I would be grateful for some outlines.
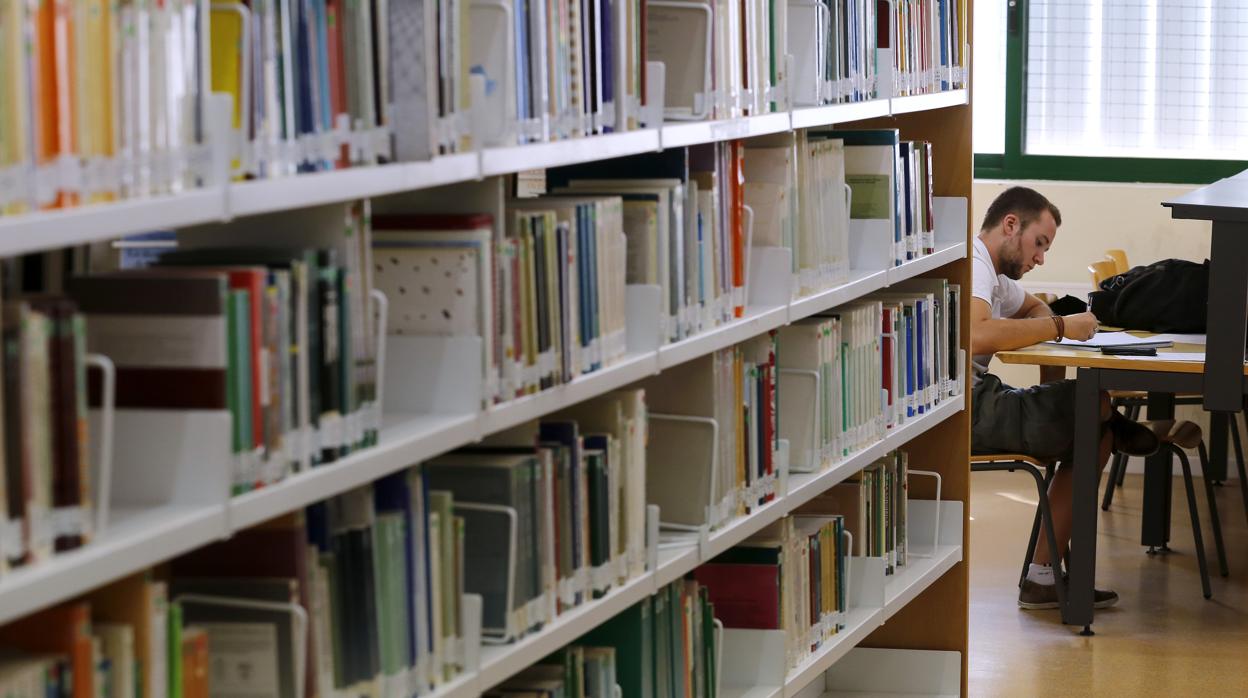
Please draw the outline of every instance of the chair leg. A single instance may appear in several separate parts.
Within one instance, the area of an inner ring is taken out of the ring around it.
[[[1037,546],[1043,515],[1043,509],[1038,505],[1034,516],[1032,529],[1030,535],[1027,549],[1023,563],[1019,581],[1019,586],[1021,587],[1026,578],[1027,574]]]
[[[1225,577],[1229,576],[1229,571],[1214,489],[1208,477],[1202,477],[1211,519],[1215,544],[1221,576]],[[1198,446],[1198,453],[1203,473],[1208,461],[1207,451],[1203,440]]]
[[[1199,517],[1189,461],[1185,453],[1177,447],[1171,446],[1171,452],[1179,458],[1184,476],[1184,482],[1192,527],[1198,565],[1201,577],[1203,596],[1207,599],[1211,598],[1212,594],[1201,530]]]
[[[1106,481],[1101,505],[1102,511],[1108,511],[1112,503],[1114,495],[1115,489],[1119,485],[1118,481],[1119,469],[1125,470],[1125,454],[1116,453],[1111,462],[1109,476]]]
[[[1236,440],[1234,443],[1236,448],[1237,464],[1242,499],[1246,518],[1248,518],[1248,473],[1245,468],[1245,462],[1241,452],[1240,444],[1238,440],[1238,420],[1232,420],[1233,431],[1236,435]],[[1241,413],[1245,422],[1246,428],[1248,428],[1248,414]]]
[[[1122,464],[1118,471],[1116,485],[1121,488],[1125,482],[1125,477],[1128,462],[1127,457],[1123,457]],[[1129,407],[1128,414],[1128,418],[1133,421],[1138,421],[1141,413],[1142,404],[1134,404]]]
[[[1038,513],[1042,522],[1050,553],[1050,560],[1054,575],[1055,583],[1055,588],[1060,606],[1064,607],[1065,599],[1065,585],[1063,569],[1061,564],[1062,556],[1058,555],[1059,548],[1055,534],[1049,500],[1047,493],[1047,482],[1052,479],[1053,467],[1046,469],[1046,476],[1042,477],[1038,470],[1030,466],[1026,468],[1036,481],[1038,499]],[[1031,555],[1034,551],[1034,544],[1028,556],[1027,562],[1030,563]]]

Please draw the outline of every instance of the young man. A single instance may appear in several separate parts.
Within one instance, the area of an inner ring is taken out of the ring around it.
[[[976,453],[1023,453],[1039,459],[1061,463],[1048,491],[1060,559],[1070,542],[1072,482],[1071,457],[1074,432],[1074,381],[1061,379],[1026,388],[1011,388],[987,371],[992,354],[1065,337],[1081,340],[1092,338],[1099,325],[1091,312],[1056,317],[1045,303],[1023,290],[1017,281],[1036,266],[1043,264],[1061,223],[1060,211],[1040,193],[1026,187],[1012,187],[998,196],[988,209],[980,233],[974,240],[972,292],[970,311],[974,382],[972,397],[972,450]],[[1112,410],[1107,396],[1102,394],[1102,434],[1100,466],[1102,470],[1112,449],[1132,455],[1150,455],[1160,446],[1152,431]],[[1020,590],[1019,606],[1026,609],[1057,608],[1053,560],[1054,555],[1042,535]],[[1096,590],[1094,599],[1097,609],[1114,605],[1118,599],[1116,592]]]

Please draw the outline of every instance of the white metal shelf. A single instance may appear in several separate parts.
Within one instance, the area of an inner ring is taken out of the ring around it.
[[[546,168],[607,159],[660,150],[660,138],[658,129],[643,129],[635,131],[608,134],[543,143],[537,143],[508,147],[484,149],[481,153],[481,176],[488,176],[512,173],[524,170]]]
[[[937,241],[937,246],[932,254],[908,261],[887,271],[889,285],[894,284],[902,280],[917,276],[949,263],[966,257],[966,241],[959,241],[950,243]]]
[[[784,111],[776,113],[730,119],[681,123],[666,123],[662,128],[661,142],[664,149],[752,137],[791,130],[790,112]]]
[[[530,169],[589,162],[676,147],[758,136],[793,129],[839,124],[895,114],[937,109],[967,103],[966,89],[926,95],[803,108],[769,114],[716,121],[665,124],[661,129],[647,129],[552,142],[482,150],[437,157],[431,160],[352,168],[273,179],[232,182],[222,186],[176,194],[86,205],[66,209],[0,217],[0,257],[108,239],[128,234],[222,222],[238,217],[296,209],[433,187]]]
[[[231,218],[338,203],[473,180],[480,176],[478,153],[472,152],[437,157],[429,161],[358,167],[278,178],[254,180],[233,183],[228,187],[227,212]]]
[[[89,544],[78,549],[58,554],[45,562],[12,570],[0,578],[0,625],[30,612],[79,595],[135,572],[222,538],[227,534],[225,515],[221,506],[168,505],[154,508],[112,508],[109,527]]]
[[[927,94],[891,98],[890,110],[893,115],[938,109],[968,104],[968,92],[965,88]]]
[[[827,641],[811,656],[787,674],[784,689],[784,696],[794,696],[800,690],[819,677],[838,660],[883,623],[883,612],[881,608],[850,609],[846,616],[845,628]]]
[[[841,285],[793,300],[790,304],[790,321],[814,315],[886,287],[888,283],[888,270],[850,270],[848,280]]]
[[[0,256],[9,256],[102,240],[131,233],[164,230],[225,220],[224,188],[210,188],[183,193],[84,205],[66,209],[0,217]]]
[[[906,565],[898,570],[895,574],[886,578],[884,614],[883,618],[885,622],[905,606],[962,559],[962,545],[939,545],[931,558],[916,558],[911,556]]]
[[[795,129],[828,126],[890,115],[890,99],[884,98],[857,102],[798,108],[792,111],[792,127]]]
[[[744,316],[720,326],[673,343],[661,346],[658,351],[658,370],[663,370],[690,360],[733,345],[786,324],[788,316],[788,305],[778,305],[767,307],[755,307],[747,308]]]
[[[651,594],[654,590],[652,573],[647,572],[618,587],[613,587],[604,597],[584,604],[561,615],[538,632],[506,645],[483,646],[481,652],[481,664],[478,676],[478,686],[484,692],[567,644]]]

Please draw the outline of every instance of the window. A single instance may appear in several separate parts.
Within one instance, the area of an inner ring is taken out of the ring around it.
[[[976,119],[975,123],[976,175],[983,177],[1073,179],[1206,183],[1248,168],[1248,4],[1246,0],[986,0],[976,3]],[[993,73],[1005,74],[999,83]]]

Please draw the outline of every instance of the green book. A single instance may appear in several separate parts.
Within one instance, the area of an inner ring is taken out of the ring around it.
[[[409,650],[405,623],[406,613],[406,602],[403,594],[407,587],[407,577],[404,552],[403,515],[399,512],[377,515],[373,529],[374,543],[373,550],[375,567],[377,571],[374,582],[378,604],[378,635],[382,673],[392,676],[406,668]]]
[[[168,690],[168,698],[182,698],[183,692],[182,667],[182,634],[183,622],[181,604],[172,601],[168,606],[168,621],[167,644],[168,649],[167,672],[169,685]]]
[[[654,674],[655,662],[652,615],[655,602],[653,598],[647,597],[581,637],[577,643],[614,648],[615,677],[624,696],[643,698],[655,698]]]
[[[655,687],[655,698],[680,698],[673,694],[673,679],[672,652],[669,613],[670,600],[666,588],[663,588],[653,597],[654,603],[653,627],[654,639]]]
[[[254,443],[252,428],[251,369],[251,340],[249,324],[250,310],[250,294],[247,290],[236,289],[228,291],[227,318],[227,340],[229,349],[227,359],[227,403],[232,419],[233,452],[237,454],[249,451]],[[250,490],[252,485],[250,475],[241,472],[233,484],[235,494]]]
[[[703,641],[701,648],[703,659],[705,694],[706,698],[716,698],[717,676],[718,667],[716,662],[717,654],[716,638],[714,624],[714,607],[709,598],[709,589],[704,586],[698,586],[698,600],[701,610],[702,633]]]

